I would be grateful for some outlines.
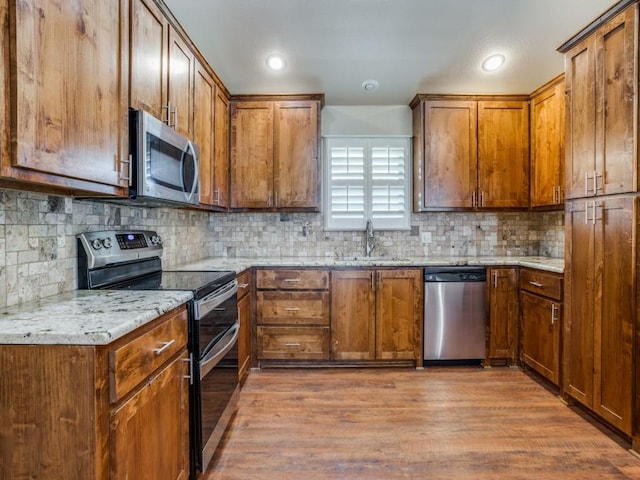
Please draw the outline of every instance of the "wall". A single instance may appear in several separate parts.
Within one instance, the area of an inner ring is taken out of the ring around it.
[[[322,108],[321,123],[321,136],[330,136],[334,135],[343,136],[347,135],[352,136],[374,136],[378,135],[385,136],[412,136],[412,111],[407,105],[392,105],[388,106],[326,106]]]
[[[496,255],[501,256],[538,255],[562,257],[564,250],[564,239],[563,214],[559,212],[546,213],[429,213],[413,214],[411,219],[412,231],[375,231],[376,247],[372,255],[393,257],[476,256]],[[217,214],[212,228],[217,241],[212,252],[215,256],[242,257],[309,257],[362,256],[364,252],[364,231],[336,232],[322,230],[322,214],[243,214]]]
[[[10,190],[0,190],[0,308],[76,289],[76,234],[88,230],[123,229],[150,229],[158,231],[163,238],[165,247],[163,264],[166,269],[212,256],[243,257],[314,256],[362,256],[364,248],[364,232],[323,232],[321,214],[223,214],[162,208],[156,209],[139,208]],[[412,215],[412,232],[376,232],[376,248],[373,255],[402,256],[483,255],[547,255],[559,257],[563,255],[564,234],[562,212],[546,213],[433,213]]]

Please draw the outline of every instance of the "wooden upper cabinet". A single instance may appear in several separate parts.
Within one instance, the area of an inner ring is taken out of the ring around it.
[[[168,89],[168,109],[170,113],[169,123],[175,130],[188,138],[193,139],[193,86],[195,58],[189,47],[175,29],[170,28],[169,33]]]
[[[239,209],[273,209],[319,211],[320,201],[320,162],[318,153],[321,95],[308,95],[309,99],[287,99],[279,97],[269,98],[246,96],[231,99],[231,163],[230,167],[231,207]]]
[[[220,86],[217,86],[216,91],[214,114],[214,135],[215,139],[214,148],[213,205],[223,208],[229,208],[229,168],[230,164],[229,151],[229,98]]]
[[[424,124],[423,132],[424,140],[424,163],[422,167],[423,189],[423,197],[422,206],[427,209],[438,208],[471,208],[477,185],[477,101],[426,101],[423,106]]]
[[[631,192],[638,190],[635,128],[637,111],[635,98],[637,94],[637,60],[635,50],[638,39],[637,27],[638,5],[634,4],[605,23],[590,35],[561,49],[565,56],[567,98],[566,117],[566,198],[575,198]]]
[[[214,185],[214,166],[215,162],[214,151],[214,112],[216,93],[216,86],[212,77],[200,63],[196,61],[194,83],[194,140],[199,148],[199,172],[200,194],[200,203],[206,205],[215,205]]]
[[[277,102],[274,106],[274,176],[275,204],[276,208],[318,208],[320,201],[320,190],[319,186],[320,170],[320,164],[318,156],[318,143],[319,117],[318,112],[319,102],[297,101]]]
[[[413,111],[414,151],[414,210],[419,211],[497,209],[526,209],[529,205],[529,128],[527,97],[498,97],[419,95],[411,103]]]
[[[530,151],[531,171],[530,204],[532,208],[543,207],[561,207],[564,202],[565,136],[565,90],[564,75],[563,74],[532,94],[530,105]]]
[[[11,133],[4,137],[2,160],[2,176],[6,179],[57,188],[61,191],[69,190],[124,195],[126,188],[127,166],[121,161],[128,156],[127,77],[127,61],[129,25],[125,0],[87,0],[79,10],[77,2],[49,2],[41,0],[24,0],[0,9],[5,43],[3,47],[5,63],[0,78],[10,103],[1,102],[2,122]]]
[[[132,108],[144,110],[161,120],[166,120],[167,116],[167,85],[169,34],[169,24],[163,13],[153,0],[131,0],[131,24],[130,85],[130,104]]]
[[[231,163],[230,167],[231,185],[231,208],[273,208],[273,102],[232,102],[231,107]]]
[[[529,156],[528,103],[524,101],[478,101],[478,207],[483,208],[517,208],[527,207],[529,203]]]
[[[189,139],[193,139],[193,114],[195,67],[196,59],[189,45],[169,23],[166,16],[153,0],[131,0],[130,104],[133,108],[146,110],[157,118],[163,120]]]

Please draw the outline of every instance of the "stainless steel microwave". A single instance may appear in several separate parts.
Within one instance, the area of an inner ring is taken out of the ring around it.
[[[129,192],[129,197],[138,203],[150,205],[157,204],[188,204],[195,205],[199,204],[198,159],[198,149],[190,140],[144,110],[130,110],[130,136],[131,170]]]

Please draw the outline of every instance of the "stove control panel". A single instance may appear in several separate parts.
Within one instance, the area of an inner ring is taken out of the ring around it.
[[[162,256],[162,238],[154,231],[100,231],[96,232],[86,232],[77,235],[78,243],[78,255],[86,258],[87,268],[92,269],[130,261]]]

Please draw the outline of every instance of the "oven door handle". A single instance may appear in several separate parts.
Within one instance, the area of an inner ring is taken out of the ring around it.
[[[227,331],[217,344],[200,362],[200,379],[204,378],[234,346],[238,338],[240,325],[237,320]]]
[[[234,280],[195,303],[195,320],[198,321],[227,300],[237,294],[238,288],[238,282],[236,278]]]

